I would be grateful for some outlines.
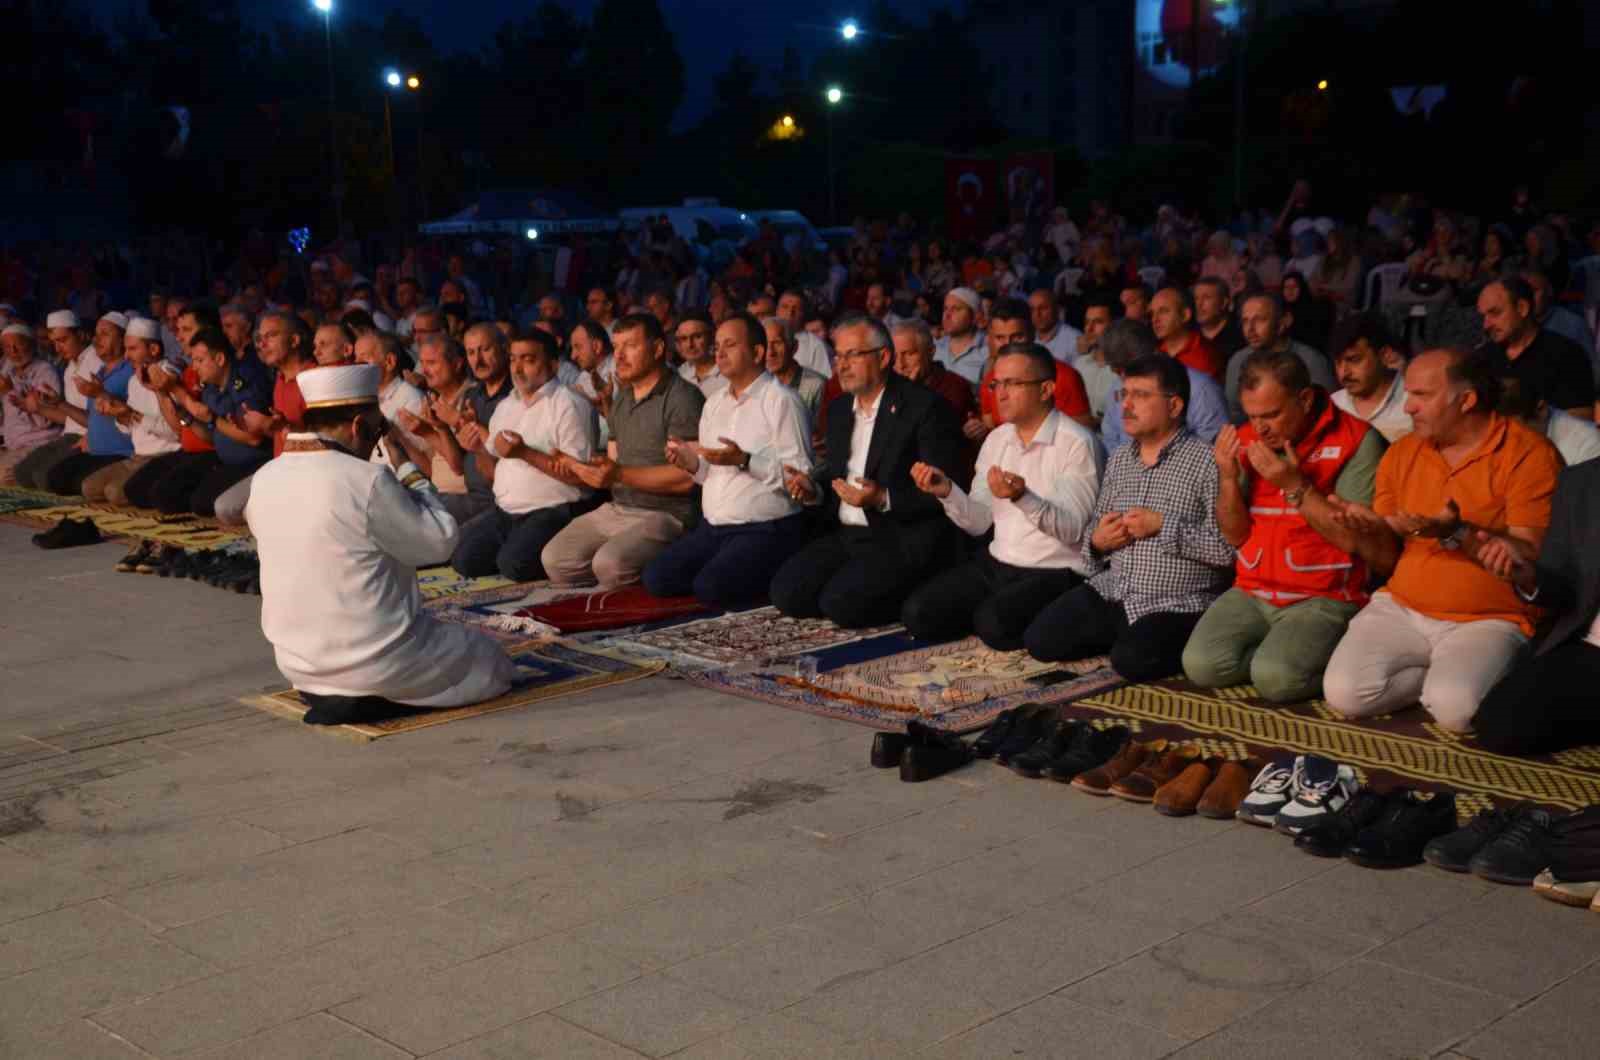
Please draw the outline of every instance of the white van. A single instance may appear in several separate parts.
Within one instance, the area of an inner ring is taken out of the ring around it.
[[[756,237],[759,227],[747,214],[732,208],[722,207],[716,199],[686,199],[681,207],[641,207],[620,210],[617,215],[626,229],[638,229],[657,217],[665,215],[676,233],[687,242],[709,248],[720,241],[738,247]]]
[[[825,254],[829,247],[812,223],[800,212],[792,210],[751,210],[746,212],[748,217],[759,226],[764,223],[771,224],[778,234],[784,245],[791,253],[797,250],[809,250]]]

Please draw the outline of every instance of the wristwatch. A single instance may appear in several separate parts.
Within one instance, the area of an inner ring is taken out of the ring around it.
[[[1301,486],[1296,488],[1283,491],[1283,498],[1288,506],[1298,510],[1308,490],[1307,486]]]
[[[1441,548],[1451,551],[1459,550],[1465,542],[1469,533],[1469,529],[1464,523],[1459,525],[1452,533],[1440,539]]]
[[[740,471],[748,471],[751,461],[751,453],[745,452],[738,466]]]

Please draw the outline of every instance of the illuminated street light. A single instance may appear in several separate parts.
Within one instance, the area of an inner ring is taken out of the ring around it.
[[[840,26],[840,34],[845,41],[853,41],[860,34],[860,28],[857,22],[853,19],[848,19]]]
[[[538,239],[538,230],[533,227],[529,227],[525,234],[527,239],[531,241]]]
[[[785,114],[781,119],[782,126],[786,129],[792,129],[795,124],[794,118],[790,115]]]
[[[405,82],[408,89],[414,91],[420,89],[422,83],[419,76],[414,74],[407,77]]]
[[[843,92],[841,88],[837,86],[831,86],[826,89],[825,98],[829,104],[838,105],[842,100],[843,96]]]
[[[316,10],[325,15],[331,13],[333,5],[332,0],[312,0],[312,5]]]
[[[335,114],[335,89],[331,29],[331,15],[333,8],[333,0],[312,0],[312,7],[322,15],[324,21],[328,90],[328,112],[331,172],[331,191],[333,199],[336,229],[335,239],[343,239],[343,226],[342,201],[344,193],[343,178]]]
[[[402,78],[398,71],[389,68],[384,74],[384,80],[387,85],[392,88],[399,88],[402,83]]]
[[[1316,85],[1318,91],[1326,91],[1330,85],[1327,79],[1318,80],[1317,87]]]

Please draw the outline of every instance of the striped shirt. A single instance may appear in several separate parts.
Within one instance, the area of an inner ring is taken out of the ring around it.
[[[1129,623],[1159,612],[1193,613],[1203,611],[1230,585],[1236,552],[1221,535],[1216,516],[1218,473],[1211,447],[1183,428],[1162,449],[1154,466],[1144,465],[1137,440],[1129,442],[1111,453],[1093,511],[1083,534],[1082,547],[1091,577],[1089,583],[1102,598],[1122,604]],[[1108,511],[1125,512],[1137,506],[1161,513],[1163,527],[1154,535],[1103,555],[1090,543],[1101,519]]]

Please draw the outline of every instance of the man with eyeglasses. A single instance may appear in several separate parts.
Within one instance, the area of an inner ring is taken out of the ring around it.
[[[960,554],[960,543],[938,500],[915,487],[910,470],[918,462],[940,468],[955,467],[960,457],[961,433],[948,404],[931,390],[898,377],[890,370],[895,347],[882,323],[855,312],[841,319],[832,332],[836,367],[844,394],[833,402],[827,416],[827,460],[817,469],[784,468],[784,484],[791,497],[807,506],[820,506],[827,533],[786,562],[771,581],[770,598],[779,611],[792,617],[824,617],[849,629],[895,621],[909,593],[938,565]]]
[[[1111,454],[1093,511],[1080,540],[1089,580],[1046,606],[1023,636],[1028,652],[1041,661],[1077,660],[1108,652],[1113,668],[1126,679],[1137,682],[1168,676],[1180,671],[1183,649],[1203,613],[1228,585],[1236,554],[1217,526],[1218,483],[1212,449],[1185,427],[1190,377],[1183,365],[1165,354],[1153,352],[1124,367],[1121,415],[1130,441]],[[1142,326],[1121,320],[1108,329],[1103,341],[1116,341],[1119,329]]]
[[[1003,422],[983,441],[970,494],[960,488],[943,469],[923,462],[912,466],[912,478],[919,489],[937,499],[951,522],[971,537],[980,537],[993,529],[995,538],[982,555],[935,578],[911,595],[901,613],[908,633],[920,640],[939,641],[975,634],[990,648],[1007,652],[1022,647],[1025,632],[1042,609],[1080,582],[1087,569],[1081,540],[1097,493],[1101,470],[1100,445],[1091,431],[1062,414],[1053,404],[1055,357],[1038,343],[1012,343],[1001,350],[990,381]]]
[[[709,316],[702,311],[690,310],[683,314],[674,333],[677,353],[683,362],[678,369],[680,376],[698,388],[706,398],[727,387],[728,382],[719,369],[719,362],[713,351],[713,326]]]

